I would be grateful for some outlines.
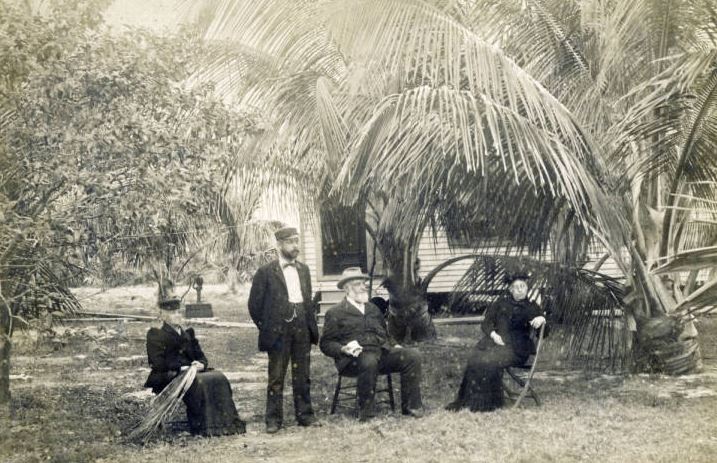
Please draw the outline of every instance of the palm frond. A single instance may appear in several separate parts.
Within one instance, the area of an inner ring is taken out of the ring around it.
[[[652,271],[656,274],[662,274],[685,271],[696,270],[713,267],[717,264],[717,246],[713,246],[703,248],[684,251],[668,258],[668,262]]]
[[[187,81],[188,85],[199,83],[212,82],[215,87],[215,91],[228,102],[237,102],[252,86],[265,81],[270,81],[281,76],[280,67],[275,58],[260,51],[239,43],[225,44],[227,43],[207,41],[212,45],[208,47],[208,54],[202,57],[203,62],[197,65],[197,68]]]
[[[717,300],[717,278],[713,278],[689,295],[676,306],[676,311],[686,314],[690,314],[699,311],[714,311],[717,307],[714,300]]]
[[[601,190],[588,173],[597,169],[589,165],[583,165],[549,133],[506,108],[485,99],[477,100],[470,93],[444,88],[419,87],[386,98],[373,117],[349,145],[349,156],[335,183],[335,189],[341,191],[347,201],[352,201],[378,185],[391,196],[404,198],[404,205],[414,213],[419,209],[429,216],[455,193],[466,204],[489,204],[481,194],[486,188],[471,189],[469,185],[479,186],[483,181],[511,197],[493,196],[503,204],[520,197],[532,196],[547,199],[557,210],[565,207],[564,199],[571,208],[579,221],[604,220],[605,229],[616,229],[611,208],[607,207]]]
[[[374,2],[355,0],[333,3],[328,12],[328,26],[339,44],[350,60],[382,62],[385,67],[394,70],[399,63],[407,67],[406,77],[415,85],[447,86],[454,89],[465,90],[476,96],[481,95],[555,134],[575,153],[583,153],[586,142],[576,128],[568,111],[538,82],[502,53],[499,48],[482,40],[478,35],[440,10],[424,2],[411,2],[403,0],[387,0]]]
[[[320,21],[320,12],[321,2],[311,2],[307,1],[287,2],[279,0],[261,0],[250,2],[240,2],[229,0],[220,0],[213,3],[212,10],[205,14],[213,19],[205,31],[205,38],[243,44],[277,58],[281,67],[292,71],[313,70],[334,79],[340,78],[345,72],[344,60],[339,52],[333,45]]]
[[[157,396],[153,397],[150,407],[150,411],[130,434],[128,439],[145,442],[152,438],[159,430],[177,411],[182,401],[182,399],[193,383],[196,377],[197,371],[197,367],[192,364],[189,368],[173,379],[171,383],[164,388]]]

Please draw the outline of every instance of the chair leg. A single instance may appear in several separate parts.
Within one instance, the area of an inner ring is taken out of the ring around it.
[[[520,387],[525,387],[525,381],[519,376],[514,373],[510,368],[506,368],[505,370],[514,381],[519,384]]]
[[[520,387],[524,388],[526,384],[526,381],[516,374],[509,368],[504,369],[508,374]],[[535,402],[537,406],[541,406],[541,402],[537,394],[530,384],[527,391],[530,396]]]
[[[331,415],[335,414],[340,402],[347,399],[340,399],[341,394],[349,395],[346,392],[342,392],[342,377],[340,374],[338,377],[336,386],[331,405],[330,413]],[[385,390],[381,390],[381,392],[388,392],[388,402],[393,413],[396,409],[395,399],[391,375],[387,373],[386,378],[387,386]],[[358,401],[357,389],[354,398],[355,403],[353,413],[356,417],[359,414]]]
[[[387,374],[386,377],[389,396],[389,404],[392,411],[393,412],[395,412],[395,404],[394,393],[391,374]]]
[[[342,378],[339,374],[336,387],[331,407],[330,413],[331,415],[335,414],[336,409],[338,404],[340,391],[341,389],[341,382]]]
[[[538,395],[532,387],[533,386],[529,386],[529,392],[531,396],[535,402],[537,406],[541,406],[541,400],[540,400]]]

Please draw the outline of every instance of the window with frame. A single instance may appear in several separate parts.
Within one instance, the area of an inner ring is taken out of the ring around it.
[[[349,207],[333,204],[322,206],[320,211],[321,229],[322,263],[322,275],[340,275],[346,267],[360,267],[366,272],[367,252],[366,227],[364,218],[366,212],[362,206]]]

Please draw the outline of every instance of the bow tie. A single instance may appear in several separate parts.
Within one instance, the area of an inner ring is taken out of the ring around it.
[[[293,267],[295,267],[296,269],[297,265],[296,262],[287,262],[282,265],[282,268]]]

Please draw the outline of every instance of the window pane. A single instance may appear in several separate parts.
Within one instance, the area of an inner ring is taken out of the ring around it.
[[[365,272],[366,262],[366,232],[363,218],[364,212],[363,207],[356,207],[350,208],[342,206],[335,206],[331,207],[323,207],[321,211],[322,253],[323,275],[338,275],[347,267],[356,266],[361,267]]]

